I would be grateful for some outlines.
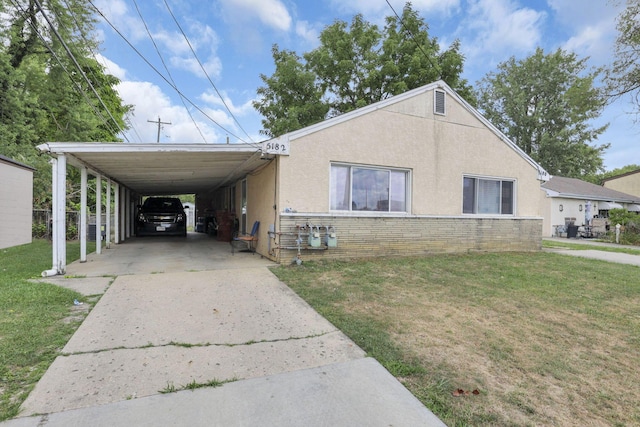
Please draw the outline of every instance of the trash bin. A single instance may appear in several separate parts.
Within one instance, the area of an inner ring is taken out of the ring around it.
[[[96,241],[96,225],[95,223],[93,224],[88,224],[87,232],[88,236],[88,241]],[[106,232],[105,225],[101,225],[101,240],[105,240],[106,234]]]
[[[567,228],[567,238],[576,238],[577,236],[578,230],[578,226],[574,225],[569,225]]]

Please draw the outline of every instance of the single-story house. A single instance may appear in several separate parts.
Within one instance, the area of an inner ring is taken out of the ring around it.
[[[443,252],[496,251],[533,251],[541,249],[542,223],[540,183],[549,179],[548,173],[488,121],[444,82],[438,81],[305,128],[257,144],[162,144],[46,143],[38,148],[52,155],[58,208],[54,210],[54,241],[62,240],[62,213],[55,217],[64,203],[66,166],[70,165],[109,182],[114,192],[115,243],[130,237],[136,203],[144,195],[195,194],[197,218],[216,215],[218,240],[230,241],[234,230],[248,234],[258,221],[256,252],[277,262],[317,259],[343,259],[365,257],[412,255]],[[51,275],[64,271],[65,255],[63,244],[57,243]]]
[[[248,233],[255,221],[260,221],[258,253],[277,261],[287,262],[296,258],[348,258],[422,254],[442,252],[538,250],[541,246],[540,182],[548,178],[547,172],[520,149],[441,80],[265,142],[264,165],[237,183],[232,190],[241,231]],[[221,189],[210,200],[198,199],[205,208],[213,208],[226,198],[225,189]]]
[[[640,169],[638,169],[627,173],[612,177],[603,180],[603,186],[607,188],[640,197]]]
[[[580,180],[580,179],[553,176],[550,180],[542,184],[541,188],[545,196],[543,202],[544,224],[543,236],[565,236],[568,231],[568,226],[573,225],[579,227],[578,231],[583,234],[595,235],[607,231],[611,225],[608,220],[610,210],[616,208],[622,208],[635,212],[640,212],[640,197],[632,195]],[[585,229],[580,227],[591,227]]]
[[[32,239],[33,191],[33,168],[4,156],[0,154],[0,249],[30,243]]]

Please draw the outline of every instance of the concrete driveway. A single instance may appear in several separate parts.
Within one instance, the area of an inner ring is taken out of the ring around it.
[[[229,244],[216,241],[208,236],[192,233],[185,239],[154,238],[134,239],[90,257],[86,263],[69,265],[67,278],[51,278],[58,285],[71,287],[89,295],[106,291],[22,406],[21,418],[2,423],[10,426],[111,426],[115,425],[326,426],[330,425],[371,426],[443,426],[441,422],[380,365],[310,307],[269,271],[271,263],[257,255],[242,252],[231,256]],[[219,387],[199,387],[212,383],[223,384]]]

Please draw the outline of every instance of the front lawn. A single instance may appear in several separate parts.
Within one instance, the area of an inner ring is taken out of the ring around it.
[[[83,300],[81,295],[73,291],[53,285],[33,282],[28,279],[40,277],[41,272],[51,268],[51,243],[46,240],[37,240],[30,244],[4,249],[0,249],[0,421],[15,417],[21,404],[77,328],[84,317],[73,311],[75,299]],[[79,258],[79,242],[67,243],[68,263]]]
[[[449,426],[582,425],[620,426],[640,424],[640,281],[640,268],[542,252],[430,256],[419,258],[378,259],[369,261],[310,263],[274,268],[274,273],[405,384],[407,388]]]

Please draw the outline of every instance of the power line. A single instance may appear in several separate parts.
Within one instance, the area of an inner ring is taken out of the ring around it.
[[[149,61],[111,22],[94,4],[92,0],[88,0],[89,3],[104,20],[129,46],[151,69],[155,72],[172,88],[180,95],[184,97],[185,100],[204,115],[204,116],[221,129],[245,144],[249,144],[247,142],[227,129],[211,117],[185,95],[173,84],[152,64]]]
[[[65,5],[68,12],[75,25],[78,32],[84,41],[86,46],[93,56],[93,58],[98,64],[102,66],[108,71],[110,75],[113,75],[107,64],[103,64],[99,61],[93,44],[86,37],[75,15],[73,8],[69,7],[67,0],[62,0]],[[135,134],[140,138],[133,122],[125,118],[124,120],[128,123],[128,127],[132,129]],[[52,11],[62,26],[62,20],[56,11],[53,8]],[[97,82],[98,78],[94,69],[90,67],[89,70]],[[118,128],[116,134],[120,132],[126,141],[126,134]],[[106,127],[111,127],[108,121],[101,117]]]
[[[157,133],[157,141],[159,144],[160,140],[160,134],[162,126],[166,124],[169,125],[173,124],[170,122],[162,122],[159,116],[157,121],[149,120],[146,121],[152,123],[157,123],[158,130]]]
[[[194,57],[198,63],[201,69],[208,80],[221,100],[224,106],[227,110],[235,122],[238,126],[251,141],[254,142],[249,134],[245,130],[239,122],[225,101],[224,98],[219,91],[208,74],[205,68],[199,59],[189,40],[181,26],[177,20],[166,0],[163,1],[167,9],[184,38],[188,45]]]
[[[139,8],[136,0],[133,0],[135,6],[139,16],[142,21],[148,35],[151,40],[154,47],[169,77],[174,86],[176,85],[175,81],[172,76],[170,71],[164,60],[156,43]],[[203,142],[207,142],[203,134],[193,116],[187,106],[182,96],[180,95],[181,101],[193,123],[202,138]],[[159,141],[159,129],[158,131],[158,143]]]
[[[90,40],[86,38],[84,33],[81,29],[80,24],[76,18],[73,8],[69,7],[67,0],[62,0],[64,3],[70,16],[74,22],[77,30],[80,35],[85,42],[85,44],[92,54],[95,61],[106,69],[110,75],[114,75],[113,74],[106,63],[103,64],[98,60],[96,52]],[[128,123],[128,125],[138,137],[140,139],[139,135],[135,126],[133,122],[127,118],[123,119]],[[97,80],[97,76],[93,68],[89,68],[93,76]],[[54,9],[53,13],[57,16],[59,21],[62,21]],[[106,120],[102,122],[104,122],[106,126],[111,127]],[[122,134],[126,140],[126,135]],[[130,113],[126,112],[125,116]]]
[[[108,126],[109,126],[108,122],[100,112],[96,108],[88,97],[83,88],[74,80],[72,75],[62,62],[52,47],[48,43],[44,36],[40,32],[38,28],[28,19],[27,13],[17,2],[12,0],[14,5],[23,16],[29,23],[34,32],[42,42],[44,47],[50,52],[52,56],[60,66],[81,95],[82,95],[87,103],[93,110],[96,115]],[[119,130],[119,127],[114,119],[114,123]],[[48,24],[53,28],[50,23]]]
[[[97,98],[100,103],[106,111],[113,122],[116,126],[123,134],[128,143],[129,142],[120,126],[96,90],[93,85],[84,72],[66,43],[63,39],[46,14],[41,4],[40,0],[34,0],[45,20],[46,20],[56,37],[60,42],[77,69],[91,89],[94,94]]]
[[[441,71],[439,67],[434,64],[430,57],[426,53],[409,28],[405,24],[402,18],[398,14],[393,7],[389,1],[390,0],[385,0],[388,5],[394,14],[398,19],[400,23],[403,28],[409,35],[416,45],[416,46],[422,53],[431,65],[438,73],[438,79],[442,78],[441,77]]]

